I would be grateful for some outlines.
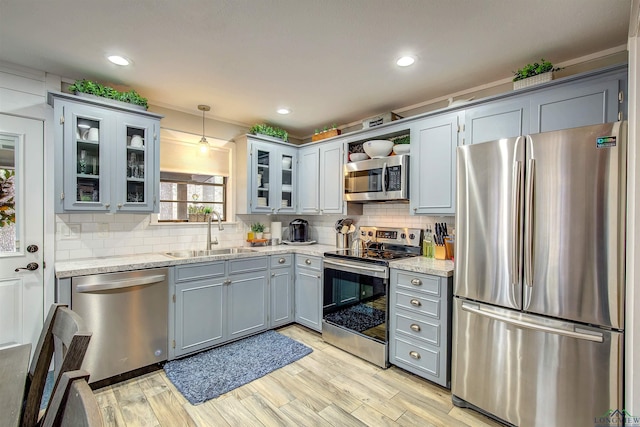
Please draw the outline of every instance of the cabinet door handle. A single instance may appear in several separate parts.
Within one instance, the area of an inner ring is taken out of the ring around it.
[[[122,203],[118,203],[117,206],[118,209],[122,208],[123,204]]]
[[[410,327],[410,329],[416,332],[420,332],[421,329],[419,325],[417,324],[411,324]]]
[[[315,276],[319,279],[321,279],[321,275],[319,275]]]
[[[310,259],[306,259],[305,262],[307,265],[311,265],[311,261]]]
[[[423,282],[419,279],[415,278],[411,280],[411,284],[415,286],[420,286],[422,283]]]
[[[223,284],[225,285],[229,285],[233,282],[232,281],[228,279],[224,281]]]
[[[271,276],[271,277],[275,277],[276,275],[276,273],[272,273]]]
[[[284,258],[280,258],[278,261],[279,264],[284,264],[286,261],[286,259]]]
[[[419,307],[420,305],[421,307],[421,302],[417,299],[411,299],[410,301],[411,305]]]
[[[108,209],[110,208],[110,203],[105,203],[105,208]]]
[[[419,353],[415,351],[410,351],[409,354],[413,359],[419,360],[421,357]]]

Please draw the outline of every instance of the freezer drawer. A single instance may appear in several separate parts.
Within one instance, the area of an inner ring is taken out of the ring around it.
[[[623,378],[622,374],[623,334],[567,322],[559,321],[463,300],[456,297],[454,301],[454,319],[452,372],[452,394],[469,403],[510,423],[520,426],[594,425],[594,420],[611,410],[622,408]]]

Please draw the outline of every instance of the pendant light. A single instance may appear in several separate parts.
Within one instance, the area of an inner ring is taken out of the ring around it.
[[[201,112],[202,110],[203,118],[203,123],[202,127],[203,127],[201,140],[199,142],[200,152],[204,154],[205,153],[207,152],[209,148],[209,144],[205,136],[205,112],[210,111],[210,106],[208,105],[202,105],[202,104],[197,107]]]

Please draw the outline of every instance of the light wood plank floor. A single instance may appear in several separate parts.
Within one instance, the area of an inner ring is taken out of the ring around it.
[[[313,353],[268,375],[212,400],[196,406],[191,405],[172,384],[161,370],[95,391],[106,426],[207,426],[454,426],[500,426],[496,422],[474,411],[457,408],[452,405],[449,391],[395,367],[384,370],[323,342],[321,335],[297,324],[277,330],[313,348]]]

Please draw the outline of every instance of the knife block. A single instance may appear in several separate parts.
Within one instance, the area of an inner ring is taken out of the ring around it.
[[[446,257],[446,250],[444,245],[436,245],[435,248],[435,259],[442,260],[448,259]]]

